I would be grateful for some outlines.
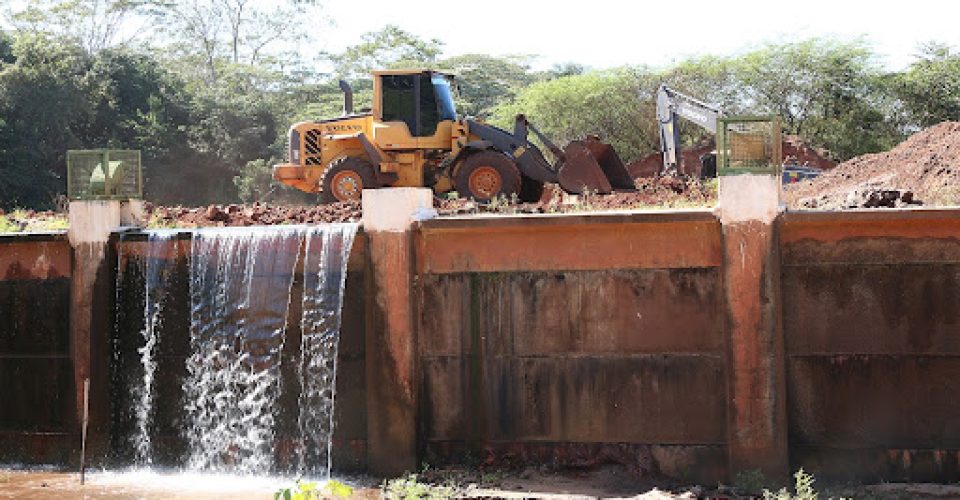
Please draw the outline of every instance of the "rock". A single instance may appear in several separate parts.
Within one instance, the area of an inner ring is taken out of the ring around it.
[[[217,205],[211,205],[207,207],[205,214],[206,219],[215,222],[226,222],[230,220],[229,215],[221,210]]]

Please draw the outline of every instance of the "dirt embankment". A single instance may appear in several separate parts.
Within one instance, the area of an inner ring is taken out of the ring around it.
[[[715,183],[667,177],[637,179],[637,192],[602,195],[574,196],[563,193],[557,186],[548,186],[541,200],[535,203],[513,203],[506,200],[485,204],[481,204],[465,199],[453,199],[435,198],[434,206],[440,216],[463,215],[483,213],[551,213],[648,208],[682,208],[714,205],[716,198]],[[147,224],[152,227],[191,227],[329,223],[359,221],[362,215],[361,205],[358,201],[311,206],[286,206],[257,203],[250,205],[210,205],[206,207],[172,207],[145,205]]]
[[[147,204],[145,208],[148,225],[155,227],[190,227],[271,225],[290,224],[314,224],[359,221],[361,216],[361,202],[346,202],[325,205],[305,206],[287,206],[258,203],[250,205],[211,205],[199,208],[154,206]]]
[[[558,186],[548,186],[539,202],[533,203],[502,203],[478,204],[470,200],[461,199],[436,201],[435,205],[440,216],[449,215],[465,215],[479,213],[564,213],[598,211],[660,208],[688,208],[713,206],[716,201],[716,182],[702,182],[696,179],[684,179],[672,177],[636,178],[637,191],[616,193],[605,195],[575,195],[565,194]]]
[[[916,133],[890,151],[856,157],[841,164],[832,170],[814,179],[786,186],[784,196],[789,207],[795,209],[839,210],[853,208],[894,207],[923,205],[932,206],[957,205],[960,200],[960,122],[945,122]]]

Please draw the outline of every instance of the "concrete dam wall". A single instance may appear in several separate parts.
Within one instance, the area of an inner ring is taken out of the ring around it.
[[[706,211],[540,216],[444,218],[418,222],[396,231],[367,227],[357,235],[348,266],[341,325],[333,451],[333,468],[391,475],[424,463],[549,464],[583,467],[608,463],[623,464],[638,474],[694,481],[728,481],[741,470],[760,469],[773,478],[802,466],[820,477],[953,482],[960,476],[960,357],[960,210],[893,210],[849,213],[784,213],[767,222],[729,223]],[[91,432],[88,456],[98,463],[130,459],[131,395],[123,389],[122,378],[139,370],[136,345],[126,338],[142,320],[141,278],[128,266],[146,252],[147,236],[114,235],[90,296],[77,297],[72,284],[77,257],[63,234],[0,237],[0,460],[68,464],[79,456],[78,372],[91,378]],[[188,339],[168,336],[158,350],[156,436],[159,463],[182,463],[185,445],[173,412],[183,405],[182,370]],[[190,232],[183,232],[169,257],[174,265],[166,328],[183,332],[190,313],[186,279]],[[295,424],[293,395],[280,395],[275,456],[288,456]],[[78,300],[89,310],[91,327],[86,349],[70,332]],[[302,262],[294,271],[289,316],[296,317],[304,280]],[[299,343],[299,321],[288,321],[286,346]]]

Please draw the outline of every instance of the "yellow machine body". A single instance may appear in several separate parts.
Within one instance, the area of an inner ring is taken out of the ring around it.
[[[437,176],[435,171],[443,160],[459,151],[458,143],[468,136],[465,123],[455,119],[437,121],[435,133],[427,136],[414,136],[405,120],[383,120],[382,82],[384,76],[399,75],[438,74],[420,70],[374,71],[374,102],[370,112],[349,115],[334,119],[296,123],[291,127],[289,163],[274,166],[274,179],[306,192],[319,192],[322,188],[322,179],[327,168],[335,161],[344,157],[370,158],[372,147],[380,156],[379,169],[381,186],[404,187],[431,186],[438,192],[450,191],[452,185],[448,177]]]
[[[555,146],[521,115],[516,116],[515,129],[512,133],[476,120],[458,118],[454,107],[451,75],[431,70],[392,70],[373,72],[373,104],[371,110],[353,114],[352,91],[347,83],[340,82],[344,93],[344,115],[338,118],[297,123],[290,128],[288,162],[274,167],[274,179],[306,192],[319,193],[326,202],[359,199],[362,189],[385,187],[430,187],[438,194],[456,189],[461,196],[484,200],[500,196],[518,196],[529,201],[537,199],[544,183],[559,183],[563,189],[575,193],[587,191],[603,193],[634,189],[633,181],[613,149],[594,138],[573,142],[562,150]],[[548,162],[538,147],[527,138],[528,131],[533,132],[548,147],[555,158],[555,163]]]

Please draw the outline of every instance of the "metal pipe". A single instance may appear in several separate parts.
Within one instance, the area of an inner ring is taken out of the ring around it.
[[[84,378],[84,402],[83,409],[82,432],[81,445],[80,468],[80,483],[82,486],[85,482],[85,453],[87,436],[89,401],[89,392],[90,382],[89,378]]]
[[[343,80],[339,80],[339,88],[343,91],[344,95],[343,115],[345,116],[349,115],[353,113],[353,92],[351,87],[347,81]]]

